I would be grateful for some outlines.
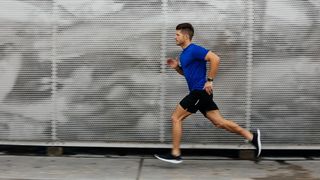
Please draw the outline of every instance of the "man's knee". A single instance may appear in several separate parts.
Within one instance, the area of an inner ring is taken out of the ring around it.
[[[180,123],[182,120],[182,118],[177,117],[179,116],[172,115],[171,117],[172,123]]]

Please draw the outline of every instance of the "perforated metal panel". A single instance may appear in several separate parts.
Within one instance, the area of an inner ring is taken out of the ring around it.
[[[320,111],[319,91],[320,89],[319,78],[320,72],[319,53],[320,45],[319,16],[319,1],[294,1],[284,0],[278,1],[272,0],[256,2],[254,6],[255,21],[254,26],[255,39],[253,49],[254,64],[253,75],[253,87],[252,91],[253,103],[252,125],[261,127],[264,132],[264,139],[265,143],[281,146],[289,144],[314,145],[319,145]]]
[[[249,129],[260,128],[263,133],[262,140],[266,148],[277,148],[303,146],[301,148],[320,147],[319,98],[319,58],[320,40],[319,15],[320,3],[315,0],[304,1],[274,0],[257,1],[245,0],[224,1],[219,0],[41,0],[1,0],[0,5],[0,144],[27,144],[100,146],[149,147],[170,146],[171,138],[171,114],[177,104],[188,92],[187,86],[184,78],[165,65],[166,57],[178,57],[182,49],[174,44],[175,26],[183,22],[191,22],[195,28],[194,42],[207,48],[218,54],[221,58],[219,73],[214,83],[214,99],[225,118],[233,120],[243,127]],[[240,148],[245,142],[243,138],[215,127],[199,113],[184,120],[184,129],[183,144],[192,147],[225,147]]]
[[[50,140],[51,123],[53,110],[53,102],[51,99],[51,63],[52,65],[50,50],[51,52],[52,37],[51,12],[52,6],[52,2],[18,1],[4,0],[0,2],[0,134],[1,140],[6,140],[11,141],[22,140],[43,141]]]
[[[59,20],[57,26],[60,31],[56,31],[57,81],[58,88],[56,93],[57,107],[57,140],[70,141],[124,142],[152,142],[159,141],[159,115],[160,83],[161,23],[158,22],[161,16],[161,3],[148,1],[130,1],[125,3],[108,1],[91,1],[84,7],[88,10],[81,9],[84,4],[78,4],[79,9],[75,8],[73,13],[57,7],[56,13],[63,18],[70,12],[74,16],[73,24],[64,25]],[[71,2],[70,6],[78,5]]]

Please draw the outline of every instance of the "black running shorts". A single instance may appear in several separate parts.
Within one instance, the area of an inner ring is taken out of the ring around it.
[[[199,110],[202,114],[206,115],[206,111],[207,112],[211,110],[218,110],[218,108],[214,101],[213,102],[213,97],[212,93],[210,96],[205,90],[193,90],[185,97],[181,100],[179,104],[186,110],[191,113],[195,113]]]

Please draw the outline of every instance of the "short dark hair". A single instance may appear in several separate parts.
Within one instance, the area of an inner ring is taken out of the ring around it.
[[[191,41],[194,34],[194,30],[193,26],[189,23],[180,23],[182,24],[178,24],[176,27],[176,30],[180,30],[186,33],[188,33],[190,39]]]

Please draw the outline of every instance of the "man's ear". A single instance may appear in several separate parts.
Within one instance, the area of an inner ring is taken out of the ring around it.
[[[184,34],[185,38],[190,40],[189,34],[187,33]]]

